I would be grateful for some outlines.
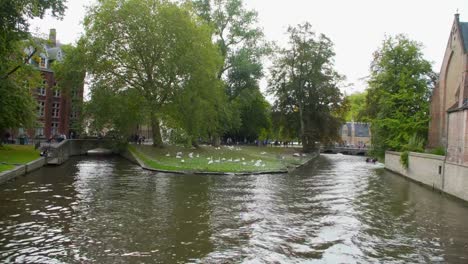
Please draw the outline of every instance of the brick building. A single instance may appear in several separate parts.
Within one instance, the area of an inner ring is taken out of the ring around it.
[[[428,148],[443,147],[447,149],[447,161],[457,164],[464,165],[468,165],[468,52],[468,22],[460,22],[458,13],[456,15],[450,33],[440,73],[439,81],[434,90],[431,100],[431,120],[429,130],[429,139]]]
[[[61,48],[61,44],[57,43],[56,38],[56,29],[50,29],[49,40],[38,53],[38,59],[32,59],[28,62],[40,71],[43,78],[42,85],[33,90],[33,95],[37,101],[37,121],[34,128],[24,129],[20,128],[12,137],[17,137],[23,134],[27,134],[29,138],[46,138],[59,134],[63,134],[69,137],[71,131],[73,131],[73,124],[79,121],[80,108],[76,106],[81,105],[83,98],[83,87],[61,90],[57,88],[54,73],[51,66],[54,61],[60,61],[66,56]]]

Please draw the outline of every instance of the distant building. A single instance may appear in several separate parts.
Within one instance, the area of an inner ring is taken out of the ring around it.
[[[366,146],[366,147],[371,145],[371,137],[370,126],[368,123],[354,122],[348,122],[342,126],[340,132],[342,143],[345,146],[363,147]]]
[[[468,22],[459,22],[459,14],[456,14],[450,33],[440,73],[439,81],[433,92],[431,100],[431,119],[429,131],[429,138],[428,147],[432,148],[439,147],[447,148],[447,161],[457,164],[464,165],[468,165],[468,52]]]
[[[83,86],[76,89],[66,89],[67,91],[57,89],[54,73],[51,67],[54,61],[60,61],[66,56],[61,48],[61,46],[56,40],[56,29],[50,29],[49,40],[38,53],[38,58],[35,59],[31,58],[29,64],[33,65],[40,71],[43,78],[42,85],[36,88],[33,94],[37,101],[37,121],[35,127],[27,130],[21,128],[12,135],[15,138],[23,134],[27,135],[31,138],[49,138],[57,134],[65,134],[68,138],[72,131],[73,123],[79,121],[80,110],[74,105],[83,103]]]

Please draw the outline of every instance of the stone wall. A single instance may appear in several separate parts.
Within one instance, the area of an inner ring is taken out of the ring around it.
[[[390,170],[407,177],[418,182],[420,182],[431,187],[442,190],[443,186],[443,179],[444,161],[445,157],[436,155],[427,154],[410,152],[409,157],[409,165],[407,169],[402,166],[400,162],[400,153],[387,151],[385,157],[385,167]]]
[[[468,202],[468,166],[458,165],[460,164],[455,164],[447,162],[445,165],[445,172],[444,191],[448,193],[464,200]]]
[[[385,167],[389,170],[431,187],[437,189],[466,201],[468,201],[468,166],[467,166],[445,161],[445,156],[441,156],[428,154],[410,152],[409,157],[409,164],[408,169],[404,168],[400,162],[400,152],[395,152],[387,151],[385,155]]]
[[[0,184],[4,183],[10,180],[15,178],[26,174],[42,167],[46,164],[46,159],[42,157],[38,159],[28,163],[27,164],[16,167],[14,169],[6,171],[0,173]]]

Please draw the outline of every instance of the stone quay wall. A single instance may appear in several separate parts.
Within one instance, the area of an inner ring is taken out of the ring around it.
[[[406,177],[410,179],[446,193],[466,201],[468,201],[468,167],[453,163],[446,162],[445,156],[411,152],[409,154],[409,164],[407,169],[403,167],[400,162],[400,152],[387,151],[385,155],[385,168],[391,171]]]
[[[46,158],[42,157],[24,165],[18,166],[10,170],[6,171],[0,173],[0,184],[2,184],[8,181],[17,177],[25,175],[27,173],[31,172],[40,168],[46,165]]]

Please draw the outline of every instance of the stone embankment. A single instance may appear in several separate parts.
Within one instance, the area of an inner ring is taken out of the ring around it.
[[[26,164],[18,166],[10,170],[6,171],[0,173],[0,184],[4,183],[14,178],[21,176],[38,169],[45,165],[46,163],[46,158],[42,157],[38,159],[30,162]]]
[[[410,152],[409,157],[408,168],[403,167],[400,162],[400,157],[401,153],[397,152],[387,151],[385,155],[385,168],[413,180],[461,199],[468,202],[468,167],[446,161],[445,156],[441,156],[429,154]]]

